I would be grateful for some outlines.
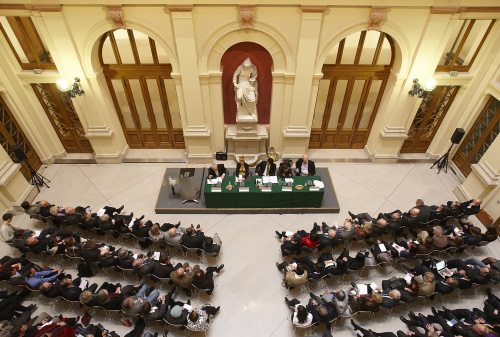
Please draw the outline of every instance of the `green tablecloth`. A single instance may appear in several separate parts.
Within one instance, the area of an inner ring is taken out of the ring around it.
[[[245,182],[245,187],[249,187],[249,192],[239,192],[239,183],[234,186],[235,178],[231,176],[224,179],[221,186],[221,192],[211,192],[212,186],[205,181],[204,190],[205,202],[207,208],[296,208],[313,207],[320,208],[322,204],[324,189],[322,188],[317,191],[310,191],[307,185],[301,190],[297,190],[294,186],[306,184],[307,180],[321,180],[321,176],[299,176],[293,177],[294,181],[292,191],[282,191],[282,187],[277,184],[273,184],[271,192],[264,192],[257,188],[255,184],[255,179],[261,179],[262,177],[253,176],[250,180]],[[234,190],[227,190],[226,186],[231,183],[234,187]],[[278,180],[284,182],[284,178],[278,178]]]

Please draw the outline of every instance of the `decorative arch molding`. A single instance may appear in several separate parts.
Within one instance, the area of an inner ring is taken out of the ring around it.
[[[273,59],[274,72],[279,72],[290,73],[294,71],[296,62],[295,55],[285,38],[271,26],[260,22],[253,22],[253,29],[242,29],[239,20],[220,27],[208,38],[206,43],[202,47],[198,62],[200,69],[200,73],[220,72],[220,65],[221,59],[227,49],[233,45],[244,41],[258,44],[264,47],[271,55]]]
[[[380,27],[379,31],[389,35],[394,39],[395,57],[393,71],[398,74],[408,74],[410,67],[411,50],[409,42],[403,31],[395,25],[389,22],[386,22]],[[367,22],[363,21],[347,28],[342,31],[330,40],[318,55],[315,67],[315,73],[321,74],[323,65],[331,49],[343,39],[352,34],[361,31],[366,30]]]
[[[94,74],[98,72],[101,67],[98,56],[99,50],[99,43],[101,36],[111,30],[115,30],[114,24],[111,22],[103,22],[93,26],[89,31],[85,37],[83,45],[82,62],[86,74]],[[176,73],[179,71],[179,66],[177,56],[172,47],[159,35],[152,30],[137,22],[125,20],[126,27],[129,29],[136,30],[151,37],[155,42],[155,43],[163,48],[168,55],[173,72]]]

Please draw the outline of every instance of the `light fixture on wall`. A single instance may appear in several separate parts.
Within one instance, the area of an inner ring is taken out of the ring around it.
[[[413,79],[413,86],[409,93],[413,98],[416,94],[418,98],[424,98],[426,97],[428,92],[433,90],[436,86],[436,81],[433,79],[427,79],[425,82],[425,86],[420,85],[418,78]]]
[[[70,85],[67,80],[63,78],[59,79],[56,83],[57,88],[62,91],[66,93],[69,98],[75,98],[77,94],[79,96],[84,95],[84,91],[80,89],[80,79],[76,76],[75,79],[74,83]]]

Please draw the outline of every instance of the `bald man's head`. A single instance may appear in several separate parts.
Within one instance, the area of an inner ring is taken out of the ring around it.
[[[176,275],[180,277],[181,276],[183,275],[185,270],[183,269],[185,268],[181,267],[176,270]]]
[[[169,236],[171,237],[175,236],[176,232],[176,229],[177,228],[173,227],[169,229],[168,232]]]

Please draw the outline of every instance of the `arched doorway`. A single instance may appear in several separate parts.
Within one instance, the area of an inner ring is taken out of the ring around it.
[[[179,108],[175,84],[171,76],[172,69],[166,52],[160,47],[156,45],[154,40],[139,31],[128,29],[118,29],[104,34],[99,44],[99,59],[123,130],[130,148],[185,148]]]
[[[311,131],[309,148],[326,148],[357,149],[365,147],[372,125],[378,110],[391,69],[394,63],[395,53],[393,39],[387,34],[376,31],[362,31],[350,35],[334,46],[325,61],[322,70],[324,76],[320,81]]]
[[[257,104],[258,124],[269,124],[271,100],[272,80],[272,68],[273,62],[272,57],[266,49],[257,43],[249,42],[242,42],[234,45],[227,49],[221,59],[221,65],[223,69],[222,80],[224,119],[224,124],[236,124],[236,107],[233,81],[233,75],[235,71],[243,62],[246,58],[250,58],[253,64],[256,65],[258,73],[257,81],[258,85],[258,99]]]

